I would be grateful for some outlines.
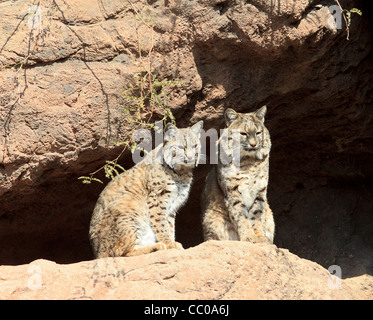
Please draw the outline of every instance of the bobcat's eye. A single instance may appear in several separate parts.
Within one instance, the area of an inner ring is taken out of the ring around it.
[[[241,132],[239,133],[243,136],[248,136],[247,132]]]
[[[256,135],[258,135],[262,134],[262,131],[258,131],[257,133],[256,131]]]

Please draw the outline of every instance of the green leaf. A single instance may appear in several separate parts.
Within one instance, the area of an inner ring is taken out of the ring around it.
[[[137,145],[136,141],[135,143],[134,141],[132,145],[131,144],[131,149],[130,150],[132,154],[134,152]]]
[[[351,13],[355,13],[360,15],[361,16],[362,15],[362,11],[356,8],[352,8],[350,11]]]
[[[163,109],[165,110],[164,115],[170,119],[172,123],[175,123],[175,119],[176,120],[173,114],[172,115],[172,111],[168,108]]]
[[[122,166],[115,162],[107,160],[106,163],[107,163],[113,166],[114,167],[116,167],[120,169],[124,172],[126,171]]]
[[[83,176],[78,177],[79,180],[84,180],[81,182],[86,183],[90,183],[91,177]]]
[[[103,182],[99,179],[92,177],[84,176],[78,177],[79,180],[84,180],[81,182],[85,184],[89,184],[93,181],[99,182],[99,183],[103,184]]]
[[[118,176],[120,175],[118,171],[117,171],[115,167],[112,167],[112,171],[115,172],[115,175]],[[114,177],[114,175],[112,175],[112,180]]]
[[[103,183],[100,179],[96,178],[93,178],[92,176],[91,181],[95,181],[100,183],[103,184]]]
[[[126,145],[129,143],[126,141],[122,141],[124,142],[117,141],[119,142],[114,142],[112,143],[116,146],[121,146]]]
[[[162,102],[157,94],[155,90],[153,92],[153,96],[155,101],[158,105],[158,106],[162,107]]]

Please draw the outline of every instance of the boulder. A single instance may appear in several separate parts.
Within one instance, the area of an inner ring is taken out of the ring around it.
[[[164,299],[212,299],[216,300],[243,299],[373,299],[373,278],[358,278],[348,281],[335,278],[325,269],[316,263],[298,257],[287,250],[278,248],[274,245],[266,245],[229,241],[210,241],[181,252],[176,249],[161,251],[141,256],[122,258],[107,258],[64,265],[46,260],[37,260],[28,264],[14,267],[0,266],[0,296],[4,299],[149,299],[153,300]]]

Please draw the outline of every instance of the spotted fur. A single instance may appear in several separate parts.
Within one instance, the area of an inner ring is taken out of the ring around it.
[[[204,240],[234,240],[249,241],[254,243],[261,242],[273,243],[274,233],[274,224],[273,215],[267,200],[267,193],[269,162],[269,154],[271,146],[270,134],[264,124],[264,118],[266,111],[265,105],[254,113],[238,113],[231,109],[227,109],[225,113],[227,139],[220,138],[220,150],[232,155],[234,144],[232,137],[235,128],[238,137],[237,142],[240,156],[238,165],[232,161],[228,163],[220,162],[212,168],[207,177],[202,196],[202,217],[204,236]]]
[[[170,248],[183,249],[182,245],[175,241],[175,217],[178,210],[187,200],[192,180],[192,169],[198,165],[201,147],[200,142],[200,132],[204,122],[200,121],[190,128],[179,129],[172,125],[166,126],[165,142],[151,151],[145,159],[127,171],[114,178],[101,193],[94,209],[90,226],[89,234],[93,250],[96,258],[112,256],[132,256]]]

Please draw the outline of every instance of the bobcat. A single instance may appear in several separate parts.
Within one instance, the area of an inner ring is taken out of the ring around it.
[[[152,150],[143,160],[127,171],[114,178],[105,188],[100,195],[93,212],[89,233],[91,244],[96,258],[120,256],[131,256],[149,253],[155,251],[171,248],[183,249],[182,245],[175,241],[175,216],[177,211],[187,200],[192,181],[192,171],[200,160],[200,134],[204,121],[200,121],[190,128],[180,129],[171,124],[166,125],[164,143]]]
[[[205,240],[234,240],[249,241],[254,243],[261,242],[273,243],[274,233],[274,224],[273,215],[267,200],[267,191],[269,164],[269,154],[271,146],[271,142],[268,130],[264,125],[264,117],[266,113],[266,105],[253,113],[238,113],[229,107],[224,114],[227,128],[225,131],[228,136],[227,143],[223,144],[223,135],[219,138],[220,149],[232,153],[233,148],[232,135],[235,131],[238,137],[236,144],[240,156],[238,165],[233,162],[225,164],[220,160],[218,164],[211,169],[207,177],[202,195],[202,221]]]

